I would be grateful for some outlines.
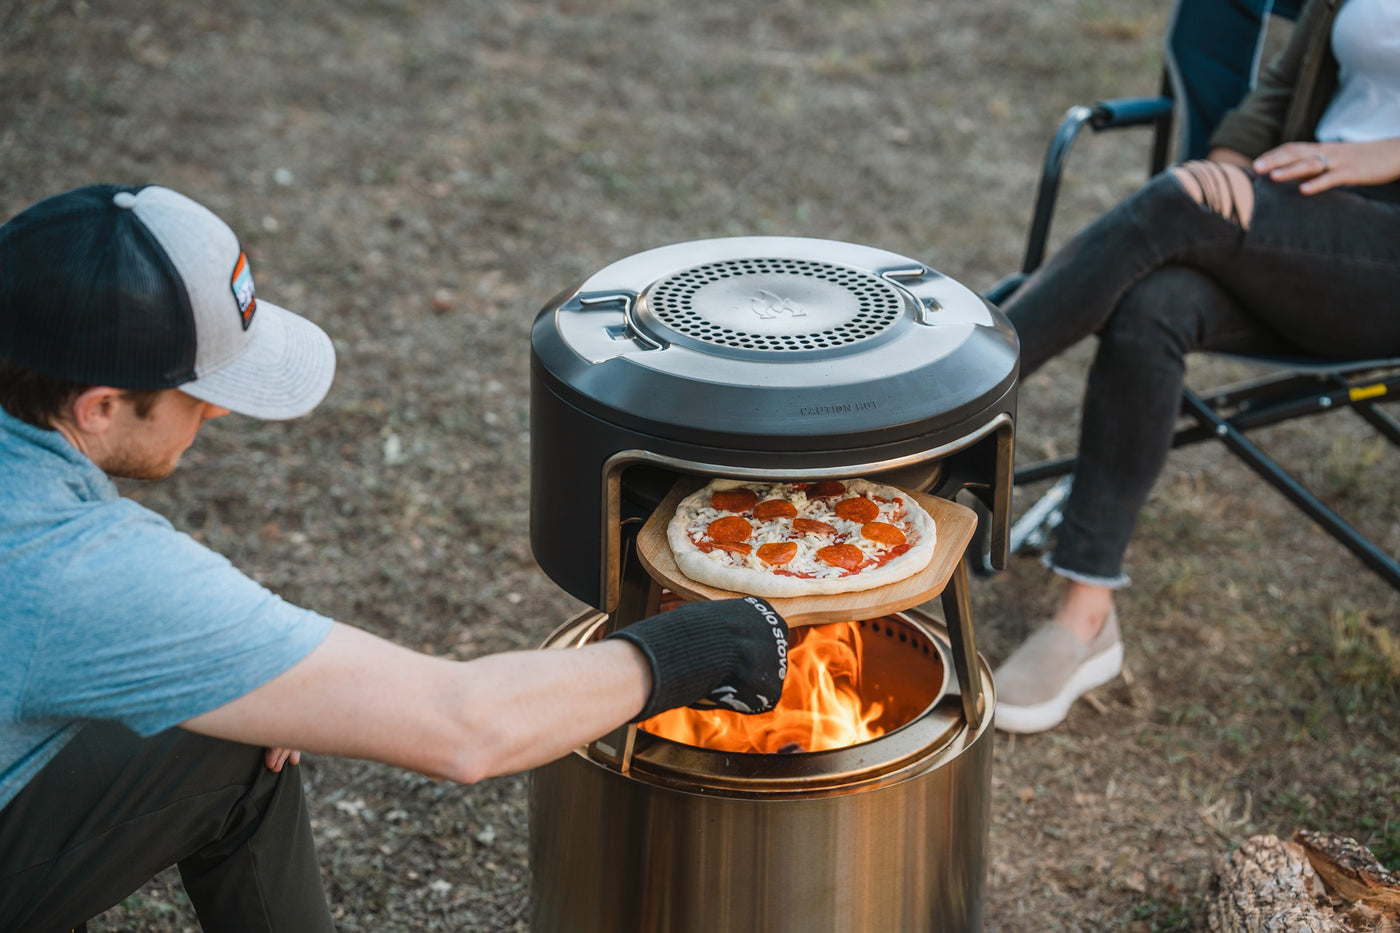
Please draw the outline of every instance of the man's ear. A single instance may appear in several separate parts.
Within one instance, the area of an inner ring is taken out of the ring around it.
[[[73,425],[86,434],[102,434],[107,431],[120,405],[125,399],[124,390],[107,386],[94,386],[86,389],[74,397],[70,404],[69,410]]]

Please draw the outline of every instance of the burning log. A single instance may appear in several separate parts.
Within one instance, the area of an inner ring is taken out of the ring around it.
[[[1206,903],[1206,929],[1212,933],[1282,933],[1306,929],[1314,933],[1400,933],[1400,876],[1385,869],[1368,849],[1349,838],[1301,830],[1287,843],[1272,835],[1252,837],[1218,861]]]

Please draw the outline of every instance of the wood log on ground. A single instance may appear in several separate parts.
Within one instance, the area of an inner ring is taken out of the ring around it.
[[[1284,842],[1272,835],[1252,837],[1217,861],[1211,887],[1206,899],[1206,929],[1212,933],[1400,933],[1400,877],[1384,868],[1369,850],[1349,838],[1305,831],[1295,833],[1294,841]]]
[[[1299,829],[1294,834],[1293,841],[1303,847],[1312,866],[1322,879],[1330,894],[1349,903],[1359,902],[1374,910],[1400,919],[1400,874],[1388,870],[1379,862],[1371,851],[1351,838]]]
[[[1314,933],[1357,933],[1344,918],[1338,919],[1333,909],[1323,899],[1325,892],[1302,847],[1295,843],[1285,843],[1272,835],[1252,837],[1217,861],[1211,888],[1206,900],[1206,925],[1210,933],[1298,933],[1304,929]]]

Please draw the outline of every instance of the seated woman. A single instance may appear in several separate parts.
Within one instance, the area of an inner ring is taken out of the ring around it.
[[[1284,48],[1240,106],[1226,116],[1212,138],[1209,158],[1171,167],[1077,235],[1002,307],[1021,334],[1023,376],[1092,332],[1100,342],[1088,377],[1075,479],[1049,566],[1068,581],[1057,610],[997,671],[999,728],[1034,733],[1058,725],[1078,696],[1120,675],[1123,653],[1112,593],[1129,582],[1121,565],[1136,517],[1168,455],[1179,409],[1186,354],[1194,350],[1241,351],[1356,359],[1400,354],[1400,87],[1400,5],[1386,0],[1309,0]]]

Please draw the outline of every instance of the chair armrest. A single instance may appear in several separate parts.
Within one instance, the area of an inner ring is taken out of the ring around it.
[[[1028,277],[1026,273],[1017,272],[1006,276],[996,283],[982,295],[984,299],[998,306],[1015,293]]]
[[[1065,161],[1080,130],[1087,125],[1096,131],[1151,125],[1162,129],[1169,125],[1173,112],[1172,100],[1164,96],[1112,98],[1101,100],[1090,106],[1078,105],[1072,107],[1065,113],[1047,150],[1042,170],[1022,268],[1024,274],[1032,273],[1043,261]]]
[[[1174,113],[1172,100],[1163,96],[1113,98],[1101,100],[1092,105],[1093,116],[1091,124],[1095,130],[1109,129],[1163,123],[1171,119]]]

